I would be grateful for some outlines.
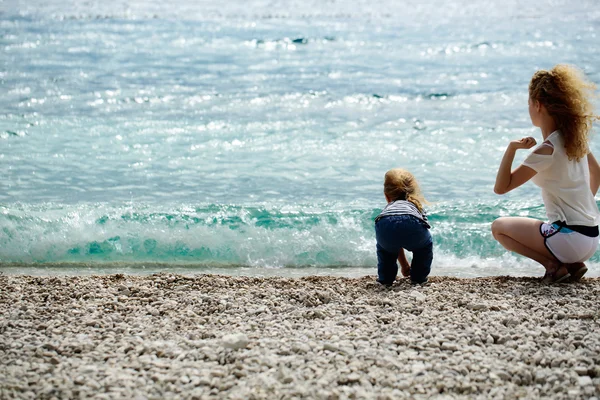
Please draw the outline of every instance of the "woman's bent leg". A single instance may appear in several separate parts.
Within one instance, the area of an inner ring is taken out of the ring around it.
[[[544,239],[540,232],[541,221],[529,218],[519,217],[502,217],[495,220],[492,224],[492,233],[495,239],[504,247],[508,250],[519,254],[534,260],[543,265],[549,273],[555,273],[561,264],[550,252],[545,246]]]

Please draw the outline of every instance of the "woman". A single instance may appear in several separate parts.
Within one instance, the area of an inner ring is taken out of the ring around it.
[[[598,245],[598,225],[600,221],[600,214],[594,197],[600,184],[600,166],[589,150],[589,137],[592,121],[600,119],[594,112],[590,99],[595,89],[595,85],[587,81],[578,69],[567,65],[557,65],[550,71],[540,70],[534,74],[529,86],[529,111],[532,123],[542,130],[543,142],[526,159],[521,165],[511,172],[511,166],[517,149],[529,149],[536,145],[535,139],[530,137],[510,142],[501,162],[497,175],[494,190],[497,194],[504,194],[531,180],[540,187],[549,223],[522,217],[500,217],[492,223],[492,231],[494,238],[507,249],[537,261],[547,269],[543,282],[561,282],[569,279],[578,281],[588,270],[583,262],[593,255]]]

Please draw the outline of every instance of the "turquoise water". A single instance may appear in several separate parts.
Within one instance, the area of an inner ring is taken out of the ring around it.
[[[264,275],[332,274],[359,275],[375,271],[373,219],[384,204],[381,181],[387,168],[405,167],[416,175],[428,200],[435,245],[434,274],[462,276],[542,274],[540,266],[505,252],[490,236],[490,223],[501,214],[545,218],[539,190],[530,183],[507,195],[498,197],[492,190],[496,169],[509,140],[539,133],[531,127],[527,110],[527,84],[534,70],[563,62],[579,65],[593,81],[600,83],[600,14],[595,1],[570,2],[435,1],[424,4],[396,1],[295,2],[232,1],[225,4],[210,2],[107,1],[101,3],[34,0],[26,3],[13,1],[0,3],[0,170],[0,269],[10,273],[66,273],[182,271]],[[600,276],[600,257],[592,258],[590,276]],[[600,152],[596,136],[591,149]]]

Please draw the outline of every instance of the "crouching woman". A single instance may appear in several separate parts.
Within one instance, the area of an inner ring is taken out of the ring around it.
[[[540,70],[533,75],[529,87],[529,113],[533,125],[540,128],[543,141],[538,147],[535,139],[531,137],[515,140],[509,143],[498,170],[494,190],[498,194],[504,194],[531,180],[541,188],[548,222],[522,217],[500,217],[492,223],[493,237],[508,250],[539,262],[546,270],[543,281],[547,283],[579,279],[588,271],[584,262],[592,257],[598,246],[600,215],[595,199],[600,183],[600,166],[589,149],[590,132],[593,121],[600,119],[594,112],[590,99],[595,88],[575,66],[557,65],[550,71]],[[529,149],[536,146],[521,165],[511,171],[513,160],[517,149]]]

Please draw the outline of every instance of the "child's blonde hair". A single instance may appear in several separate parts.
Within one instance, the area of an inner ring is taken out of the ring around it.
[[[400,168],[395,168],[386,172],[384,180],[384,192],[391,201],[400,200],[406,200],[411,202],[418,208],[420,212],[423,212],[423,205],[428,203],[422,194],[415,178],[411,173],[404,169]]]
[[[551,71],[542,70],[538,71],[533,75],[529,87],[529,95],[532,100],[537,100],[543,104],[556,123],[564,138],[566,152],[569,158],[578,160],[586,156],[589,151],[588,144],[593,121],[600,119],[598,115],[594,114],[593,105],[591,101],[596,87],[592,82],[588,81],[580,70],[573,66],[558,64]]]

